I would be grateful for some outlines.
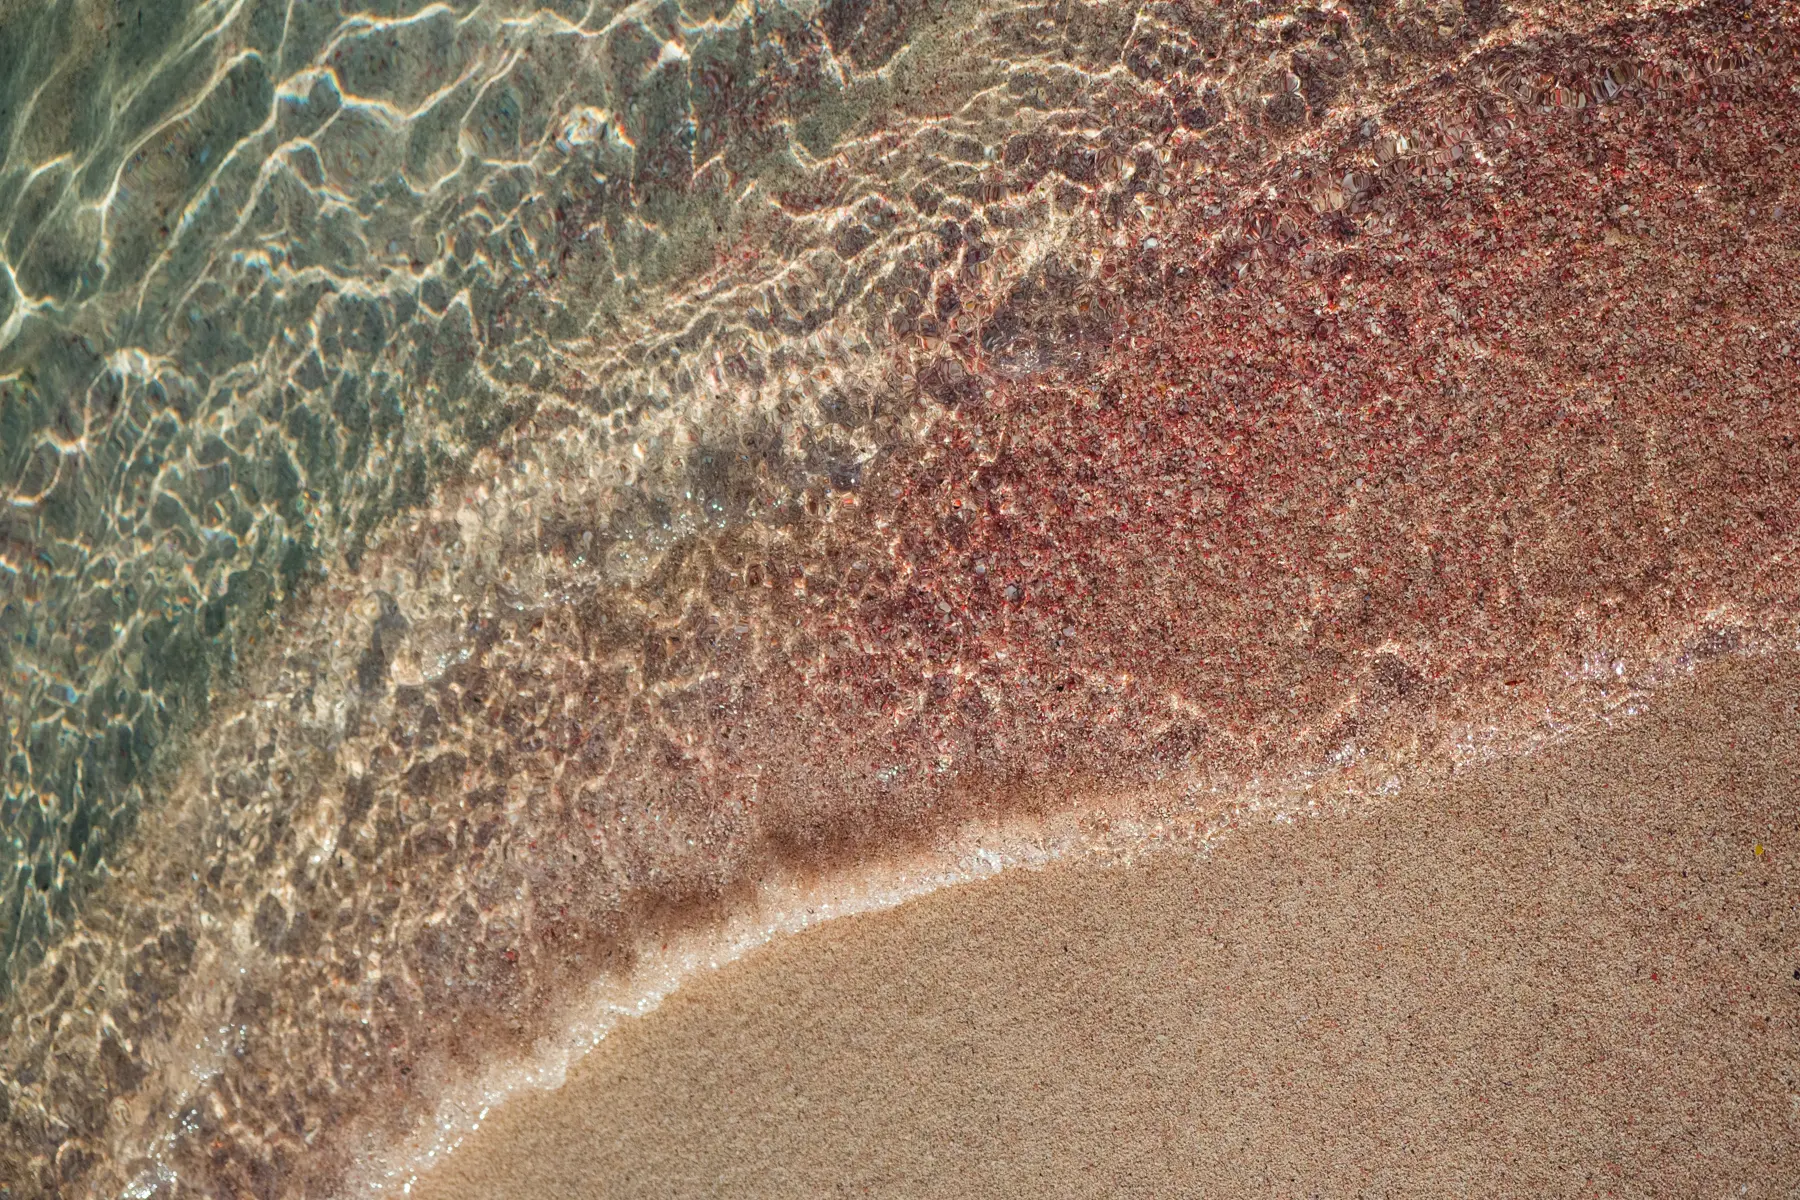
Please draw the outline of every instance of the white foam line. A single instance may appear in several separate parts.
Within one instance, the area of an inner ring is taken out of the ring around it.
[[[519,1093],[560,1088],[571,1069],[625,1019],[649,1015],[687,981],[740,960],[763,946],[838,918],[882,912],[949,887],[988,879],[1004,871],[1086,859],[1127,862],[1177,849],[1206,854],[1247,815],[1279,823],[1382,800],[1401,789],[1398,775],[1353,777],[1347,770],[1326,767],[1300,770],[1280,780],[1251,779],[1225,797],[1216,785],[1184,794],[1187,811],[1179,817],[1145,820],[1072,806],[1041,822],[968,825],[915,859],[872,864],[810,884],[779,875],[761,886],[755,899],[714,930],[679,935],[642,954],[630,975],[594,981],[555,1035],[539,1042],[525,1061],[494,1065],[441,1100],[430,1127],[365,1159],[346,1186],[345,1196],[409,1194],[415,1181],[457,1149],[496,1107]],[[1695,662],[1688,648],[1706,628],[1736,627],[1747,642],[1733,657],[1752,658],[1800,647],[1793,628],[1758,627],[1738,613],[1715,610],[1688,625],[1647,661],[1627,695],[1595,705],[1572,700],[1561,723],[1548,711],[1538,731],[1510,744],[1480,744],[1469,730],[1450,740],[1452,774],[1492,761],[1524,757],[1647,710],[1655,692],[1693,673]],[[1096,814],[1107,817],[1103,833],[1083,834],[1082,817]]]
[[[755,901],[731,917],[722,929],[673,937],[642,956],[629,977],[598,980],[572,1008],[574,1017],[555,1037],[541,1041],[527,1061],[494,1067],[441,1102],[431,1127],[367,1162],[345,1191],[351,1195],[407,1194],[420,1175],[440,1162],[476,1130],[492,1109],[520,1092],[560,1088],[570,1069],[625,1019],[646,1016],[690,979],[725,966],[770,943],[837,918],[884,911],[951,886],[987,878],[1014,867],[1043,867],[1081,848],[1072,838],[1045,837],[1044,831],[1011,833],[991,827],[965,831],[921,861],[883,864],[809,885],[780,877],[763,885]]]

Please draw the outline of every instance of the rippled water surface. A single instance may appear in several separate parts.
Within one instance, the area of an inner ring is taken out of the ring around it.
[[[1630,708],[1693,658],[1793,641],[1800,81],[1792,4],[1508,4],[1490,0],[920,2],[564,4],[0,0],[0,1195],[328,1195],[394,1187],[506,1063],[527,1061],[664,940],[743,922],[775,878],[821,893],[880,862],[965,870],[971,828],[1075,829],[1076,841],[1218,826],[1242,806],[1362,795]]]

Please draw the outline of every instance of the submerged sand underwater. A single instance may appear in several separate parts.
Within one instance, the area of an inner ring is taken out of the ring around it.
[[[1697,667],[1728,674],[1799,645],[1800,11],[1793,3],[1196,2],[306,3],[0,3],[0,783],[0,1196],[329,1196],[397,1192],[488,1112],[505,1114],[611,1030],[612,1054],[683,1054],[682,1003],[639,1027],[617,1022],[669,988],[665,944],[704,963],[832,912],[879,906],[1013,863],[1210,841],[1258,903],[1239,947],[1281,948],[1282,884],[1246,823],[1404,795],[1349,834],[1292,831],[1372,857],[1437,832],[1460,845],[1518,810],[1453,807],[1498,760],[1554,764],[1556,739],[1651,711]],[[886,929],[1035,888],[1117,888],[1168,914],[1170,865],[1095,881],[1072,864],[925,901],[868,925]],[[1626,1089],[1566,1141],[1572,1158],[1712,1187],[1739,1164],[1670,1166],[1626,1127],[1617,1160],[1592,1148],[1642,1098]],[[1673,1077],[1717,1079],[1738,1018],[1683,992]],[[1454,1100],[1425,1042],[1366,1013],[1411,1071],[1391,1102],[1419,1115]],[[1478,926],[1510,887],[1587,878],[1537,846],[1478,892],[1444,892]],[[1755,1164],[1791,1116],[1741,1079],[1741,1154]],[[845,926],[692,986],[706,996],[860,934]],[[1667,820],[1710,839],[1716,806],[1766,803],[1747,783],[1721,800],[1669,792]],[[1320,950],[1372,1004],[1389,969],[1353,941]],[[1148,917],[1107,934],[1118,971],[1163,927]],[[1253,1154],[1239,1111],[1193,1154]],[[1593,1025],[1556,1047],[1625,1044],[1595,991]],[[1569,1101],[1559,1082],[1516,1111],[1528,1132]],[[1524,922],[1508,954],[1552,953],[1563,933]],[[1342,912],[1373,903],[1374,875],[1345,867]],[[1157,1005],[1202,977],[1175,966],[1141,989]],[[1451,1039],[1476,992],[1418,1018]],[[1629,957],[1642,930],[1609,909],[1604,942]],[[558,1119],[611,1120],[574,1082]],[[1426,979],[1438,949],[1397,955],[1392,979]],[[883,955],[873,936],[858,969],[924,982]],[[658,1096],[706,1087],[669,1060]],[[1142,1103],[1198,1086],[1151,1072]],[[1247,1009],[1243,1052],[1272,1046]],[[995,1056],[1018,1027],[978,1026]],[[1773,909],[1757,937],[1792,936]]]

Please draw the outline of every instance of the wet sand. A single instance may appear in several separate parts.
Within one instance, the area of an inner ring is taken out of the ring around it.
[[[1373,812],[1243,828],[1204,858],[1169,853],[1125,867],[1066,864],[948,890],[884,914],[846,919],[789,940],[694,983],[602,1044],[559,1089],[512,1100],[412,1194],[430,1199],[709,1195],[1700,1195],[1795,1196],[1800,1180],[1800,657],[1714,661],[1630,721],[1435,786],[1404,790]]]

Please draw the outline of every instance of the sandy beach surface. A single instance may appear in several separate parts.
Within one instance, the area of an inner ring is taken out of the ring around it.
[[[1169,854],[1128,866],[1063,865],[948,890],[888,913],[833,922],[704,978],[606,1040],[558,1089],[509,1102],[413,1195],[429,1199],[712,1195],[1445,1195],[1800,1196],[1800,801],[1800,657],[1714,663],[1627,722],[1434,787],[1405,791],[1374,812],[1242,829],[1206,858]]]

